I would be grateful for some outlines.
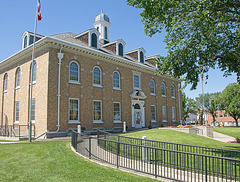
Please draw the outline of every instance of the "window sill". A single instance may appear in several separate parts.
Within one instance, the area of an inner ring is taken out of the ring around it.
[[[100,85],[93,84],[94,87],[102,88],[104,86]]]
[[[151,120],[151,122],[156,123],[158,121],[154,120]]]
[[[19,86],[14,89],[16,90],[20,89],[20,86]]]
[[[14,124],[19,124],[19,121],[15,121]]]
[[[162,95],[162,97],[166,98],[167,96],[166,95]]]
[[[149,93],[151,94],[149,95],[156,96],[156,94],[154,93]]]
[[[163,122],[167,122],[167,120],[163,120]]]
[[[7,93],[7,90],[5,90],[4,93]]]
[[[172,99],[175,99],[175,97],[172,97]]]
[[[35,124],[35,120],[30,121],[33,123],[31,124]]]
[[[69,124],[80,124],[82,122],[78,121],[68,121]]]
[[[121,88],[113,87],[114,90],[121,90]]]
[[[93,123],[100,123],[100,124],[104,122],[100,120],[94,120]]]
[[[120,120],[114,120],[114,123],[122,123],[122,121]]]
[[[81,83],[77,81],[70,81],[69,79],[69,83],[73,84],[77,84],[80,85]]]
[[[176,122],[176,120],[172,120],[172,122]]]
[[[135,87],[132,89],[137,90],[141,90],[141,88],[135,88]]]

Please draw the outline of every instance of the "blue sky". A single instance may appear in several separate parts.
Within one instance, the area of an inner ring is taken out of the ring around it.
[[[165,33],[158,34],[151,37],[146,36],[144,33],[144,27],[140,16],[141,10],[128,6],[125,0],[63,0],[59,1],[53,0],[41,0],[41,6],[42,20],[38,22],[37,33],[43,35],[50,35],[59,33],[70,32],[78,34],[88,29],[93,28],[92,24],[96,15],[100,13],[102,8],[104,13],[108,15],[111,23],[110,32],[110,42],[122,38],[126,43],[126,51],[141,47],[143,47],[146,51],[146,56],[157,55],[155,54],[166,55],[167,51],[165,48],[164,39]],[[34,30],[34,21],[36,12],[37,0],[2,0],[0,8],[0,33],[1,39],[0,50],[0,61],[4,60],[21,49],[22,43],[22,35],[25,30],[32,31]],[[216,70],[210,70],[207,84],[204,84],[204,92],[209,92],[209,93],[222,91],[229,83],[236,82],[236,75],[227,78],[223,77],[223,72]],[[202,92],[201,83],[199,83],[197,89],[191,92],[189,86],[184,90],[187,95],[192,98],[196,97]]]

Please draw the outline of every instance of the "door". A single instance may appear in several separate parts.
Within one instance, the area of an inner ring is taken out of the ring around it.
[[[135,128],[142,128],[142,114],[141,110],[135,109],[134,112],[134,116]]]

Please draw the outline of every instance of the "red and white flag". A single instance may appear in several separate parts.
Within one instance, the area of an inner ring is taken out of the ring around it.
[[[38,0],[37,9],[37,19],[38,21],[42,19],[41,13],[40,10],[40,6],[41,8],[40,4],[40,0]]]

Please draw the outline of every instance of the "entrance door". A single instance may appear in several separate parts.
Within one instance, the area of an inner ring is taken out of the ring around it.
[[[142,114],[141,110],[135,109],[134,112],[134,116],[135,128],[142,128]]]

